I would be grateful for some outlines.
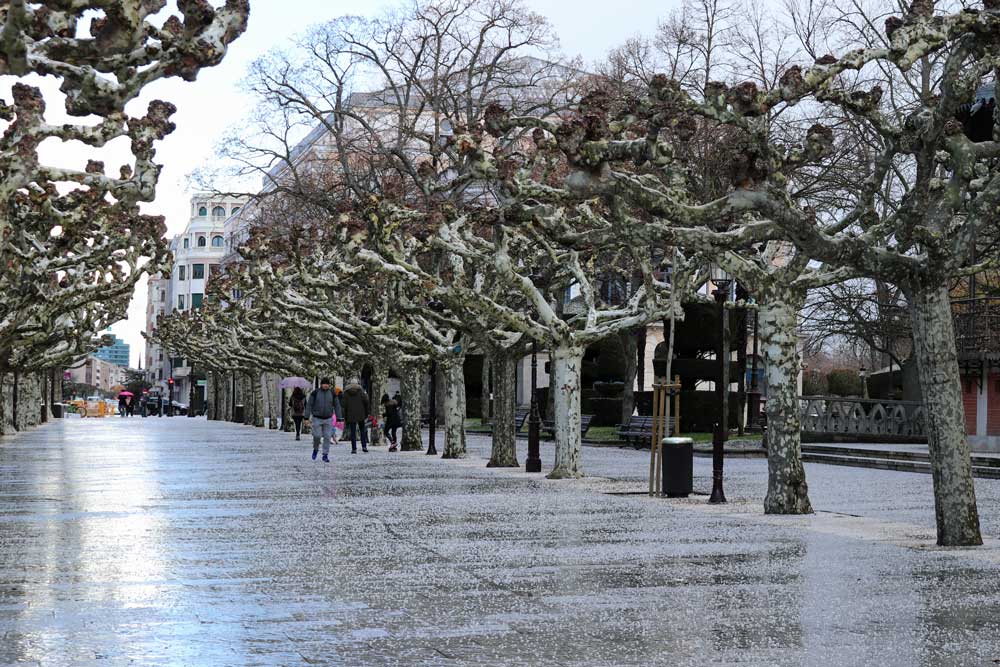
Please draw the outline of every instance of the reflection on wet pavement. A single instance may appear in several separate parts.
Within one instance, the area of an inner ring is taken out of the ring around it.
[[[368,456],[351,456],[347,447],[335,448],[331,466],[309,460],[307,443],[295,443],[287,434],[195,419],[65,420],[0,442],[0,665],[628,665],[991,665],[1000,659],[1000,560],[997,546],[973,553],[917,548],[933,524],[930,476],[810,465],[808,471],[814,506],[832,513],[805,519],[762,517],[757,510],[767,476],[764,461],[736,460],[727,463],[727,508],[709,508],[702,498],[671,502],[621,493],[643,489],[648,462],[643,451],[586,448],[583,457],[591,479],[555,482],[514,470],[486,470],[486,439],[471,437],[471,457],[461,462],[376,449]],[[976,480],[985,534],[999,534],[1000,481]],[[696,461],[696,487],[707,489],[710,462]]]

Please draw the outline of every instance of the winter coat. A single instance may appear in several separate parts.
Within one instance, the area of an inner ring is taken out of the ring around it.
[[[294,396],[290,398],[290,404],[292,415],[297,417],[304,416],[306,407],[307,398],[304,396],[300,398]]]
[[[347,423],[360,422],[364,422],[370,414],[370,408],[369,399],[367,395],[359,384],[354,383],[346,387],[343,392],[344,419]]]
[[[402,426],[402,422],[398,405],[395,401],[391,399],[384,404],[384,416],[385,426],[389,428],[398,428]]]
[[[342,414],[342,410],[340,402],[332,388],[325,391],[319,388],[310,393],[306,406],[306,412],[305,416],[308,418],[329,419],[335,414],[340,418]]]

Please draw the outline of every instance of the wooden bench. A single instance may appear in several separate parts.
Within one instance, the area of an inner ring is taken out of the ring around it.
[[[581,437],[585,436],[589,428],[594,415],[583,414],[580,421],[581,427]],[[542,421],[542,432],[550,437],[554,437],[554,421],[548,420]]]
[[[650,446],[652,440],[654,424],[654,420],[658,420],[662,427],[664,417],[655,418],[651,416],[632,416],[626,423],[619,425],[617,432],[619,439],[637,449]],[[661,430],[663,437],[668,437],[673,434],[675,419],[672,415],[669,419],[668,429]]]

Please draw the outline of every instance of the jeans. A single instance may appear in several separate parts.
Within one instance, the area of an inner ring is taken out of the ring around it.
[[[398,427],[395,426],[391,427],[387,424],[383,427],[383,431],[386,437],[392,445],[397,445],[397,433]]]
[[[311,418],[313,439],[313,449],[318,449],[320,443],[321,435],[323,442],[323,457],[328,456],[331,443],[332,433],[332,426],[330,418],[317,418]]]
[[[357,431],[360,430],[360,437],[363,450],[367,450],[368,444],[368,438],[367,429],[364,422],[350,422],[346,424],[349,430],[352,447],[352,450],[356,451],[357,447],[356,443],[357,439]]]

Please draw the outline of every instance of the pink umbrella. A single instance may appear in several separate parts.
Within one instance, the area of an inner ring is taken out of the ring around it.
[[[119,393],[119,397],[123,396],[128,397],[132,397],[135,395],[131,392],[127,391],[123,391]]]
[[[305,378],[299,377],[286,377],[279,382],[279,389],[291,389],[297,387],[307,390],[313,388],[313,383]]]

